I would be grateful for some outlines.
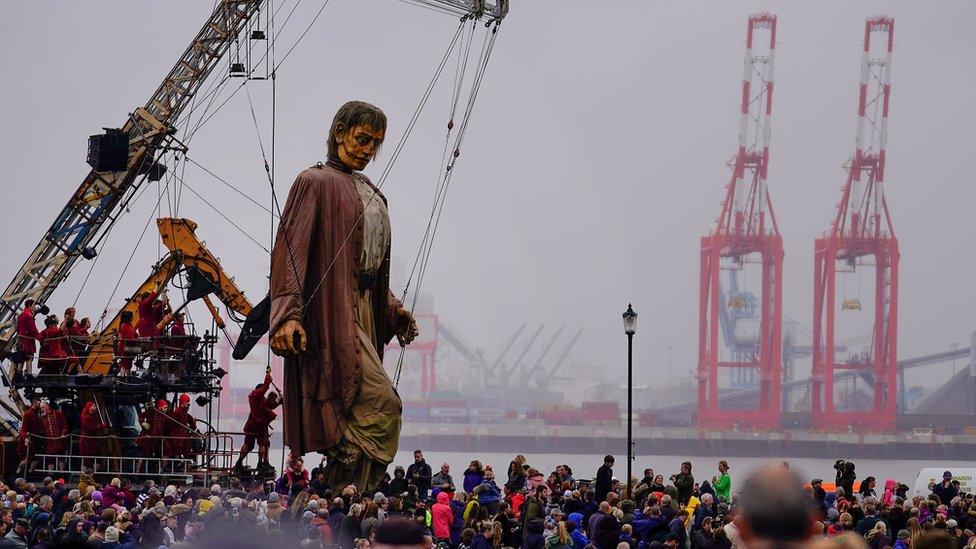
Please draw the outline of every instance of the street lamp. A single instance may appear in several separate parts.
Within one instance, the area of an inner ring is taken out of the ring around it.
[[[632,309],[632,305],[628,303],[628,308],[622,315],[624,327],[624,331],[628,339],[628,358],[627,407],[627,497],[632,498],[632,462],[634,459],[634,444],[632,434],[632,416],[633,362],[633,337],[636,332],[637,313]]]

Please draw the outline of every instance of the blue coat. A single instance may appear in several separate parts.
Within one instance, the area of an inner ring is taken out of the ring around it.
[[[467,493],[472,493],[477,486],[481,484],[484,478],[484,472],[475,472],[465,471],[463,477],[463,490]]]
[[[498,504],[501,494],[500,490],[494,480],[485,480],[480,484],[481,490],[478,496],[478,502],[480,506],[484,507],[488,505]]]

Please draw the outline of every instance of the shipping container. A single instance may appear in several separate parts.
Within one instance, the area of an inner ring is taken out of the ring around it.
[[[454,423],[464,423],[468,422],[469,412],[468,408],[454,407],[432,407],[429,410],[431,422]]]

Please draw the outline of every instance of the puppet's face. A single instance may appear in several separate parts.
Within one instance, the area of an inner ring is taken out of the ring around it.
[[[363,170],[373,158],[385,137],[385,129],[375,129],[365,125],[358,125],[348,130],[339,128],[334,137],[338,143],[337,150],[340,162],[354,170]]]

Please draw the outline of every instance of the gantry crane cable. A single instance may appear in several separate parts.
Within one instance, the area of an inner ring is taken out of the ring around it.
[[[413,316],[429,262],[434,240],[441,217],[447,194],[453,175],[455,166],[460,155],[461,147],[495,43],[501,20],[494,20],[485,24],[492,27],[485,38],[477,67],[468,97],[468,102],[462,117],[450,156],[450,160],[444,169],[422,242],[410,274],[403,290],[403,299],[405,299],[415,272],[417,275],[417,284],[414,290],[413,299],[409,309]],[[401,347],[394,373],[394,385],[398,386],[402,370],[405,349],[401,342]],[[453,109],[457,104],[455,99],[452,109],[452,115],[448,125],[448,139],[454,126]],[[459,95],[462,86],[455,86],[455,96]]]

